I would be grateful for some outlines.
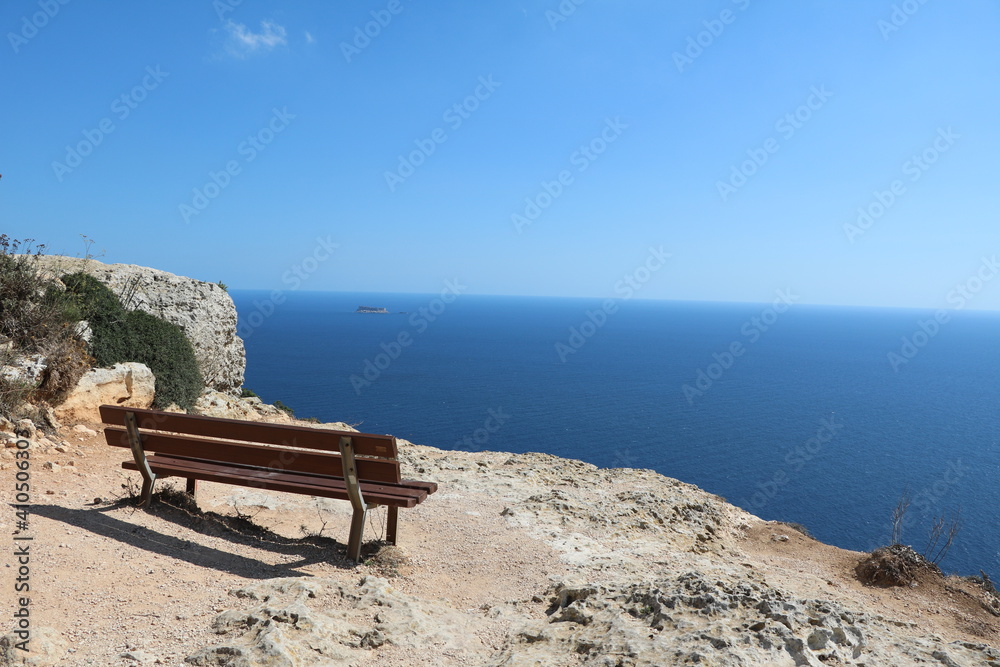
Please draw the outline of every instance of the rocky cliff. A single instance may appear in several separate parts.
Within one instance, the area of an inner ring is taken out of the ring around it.
[[[740,666],[872,666],[931,665],[1000,667],[1000,652],[989,643],[998,637],[997,600],[964,580],[930,575],[904,589],[879,589],[860,584],[852,568],[863,555],[821,544],[783,523],[764,521],[696,487],[646,470],[607,469],[543,454],[464,453],[408,445],[403,449],[411,472],[439,482],[442,490],[420,508],[445,505],[443,515],[425,514],[431,546],[413,544],[414,522],[407,515],[408,549],[419,563],[392,581],[367,574],[353,581],[323,577],[281,578],[255,582],[230,592],[232,604],[212,621],[220,640],[187,658],[195,665],[247,664],[251,665],[408,664],[413,652],[429,658],[425,664],[506,667],[580,665],[597,667],[685,665]],[[413,581],[441,577],[476,582],[466,588],[469,600],[444,599],[444,586]],[[486,571],[497,583],[489,585],[466,573],[471,569]],[[437,556],[444,563],[438,572],[418,561]],[[445,532],[436,526],[438,520],[459,525]]]
[[[130,301],[129,306],[147,312],[179,326],[192,343],[202,376],[208,388],[230,394],[237,392],[243,383],[246,362],[243,342],[237,335],[237,313],[231,297],[217,284],[200,281],[145,267],[125,264],[105,264],[92,259],[88,260],[58,256],[42,256],[40,260],[42,268],[57,277],[70,273],[81,271],[93,276],[109,287],[114,292]]]

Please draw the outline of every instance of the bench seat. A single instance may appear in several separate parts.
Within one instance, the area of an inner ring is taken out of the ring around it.
[[[302,494],[337,499],[350,500],[345,479],[331,476],[290,472],[231,463],[157,455],[146,455],[150,468],[159,478],[174,476],[269,490]],[[427,497],[429,491],[426,487],[400,485],[396,486],[377,483],[359,482],[359,488],[367,501],[373,504],[408,508],[413,507]],[[125,469],[139,471],[139,466],[133,461],[124,461],[121,466]]]
[[[389,436],[280,424],[271,424],[102,405],[100,409],[107,445],[131,449],[133,459],[122,463],[123,469],[139,471],[143,478],[141,506],[149,507],[155,481],[163,477],[182,477],[187,479],[187,491],[196,497],[198,481],[204,481],[350,501],[354,510],[347,554],[356,561],[360,559],[360,549],[367,510],[377,506],[387,506],[386,541],[395,545],[399,508],[413,508],[437,490],[437,483],[401,479],[396,439]]]

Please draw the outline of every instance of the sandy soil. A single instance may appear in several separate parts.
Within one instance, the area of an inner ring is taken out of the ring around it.
[[[519,476],[515,470],[500,477],[464,472],[461,483],[446,484],[418,508],[400,511],[400,547],[409,561],[397,569],[375,560],[356,566],[343,555],[350,517],[349,503],[203,483],[198,506],[208,514],[200,515],[160,502],[147,512],[130,505],[125,487],[134,486],[138,474],[121,470],[124,451],[105,446],[101,437],[64,426],[58,436],[66,451],[36,452],[32,460],[34,491],[30,517],[32,628],[51,628],[66,642],[68,654],[59,664],[111,666],[145,664],[183,665],[185,656],[218,640],[211,627],[215,615],[240,604],[229,592],[256,580],[293,576],[320,576],[354,583],[365,574],[389,576],[397,589],[465,611],[522,599],[528,614],[544,615],[545,605],[539,597],[553,580],[572,576],[607,575],[607,568],[573,562],[529,526],[520,526],[500,516],[510,501],[550,488],[549,482]],[[896,621],[902,632],[997,645],[1000,622],[981,605],[982,592],[964,580],[927,578],[914,588],[884,590],[861,585],[852,572],[860,554],[821,544],[781,524],[750,520],[743,531],[724,536],[717,552],[742,561],[765,581],[805,597],[831,598]],[[1,562],[4,618],[13,607],[14,559],[8,555]],[[481,458],[484,474],[502,455],[451,454],[427,448],[428,456],[445,461],[450,457]],[[387,649],[373,653],[367,665],[408,664],[407,655]],[[4,499],[10,497],[14,472],[10,457],[0,459]],[[499,620],[494,630],[479,639],[499,650],[507,630]],[[6,535],[14,533],[14,512],[5,506],[0,525]],[[374,539],[384,522],[384,513],[374,512],[366,539]],[[253,523],[223,521],[219,515],[249,517]],[[182,487],[180,481],[168,480],[158,485]],[[428,479],[412,469],[404,476]]]

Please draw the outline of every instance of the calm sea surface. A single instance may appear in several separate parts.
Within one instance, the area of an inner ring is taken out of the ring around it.
[[[646,468],[697,485],[763,517],[802,523],[820,540],[850,549],[868,550],[890,541],[889,517],[903,489],[914,496],[902,540],[922,551],[933,517],[960,512],[963,527],[942,568],[963,574],[988,573],[1000,578],[1000,314],[955,311],[941,324],[932,311],[617,300],[606,310],[604,300],[466,296],[442,300],[440,295],[289,292],[272,301],[270,292],[232,291],[247,349],[246,385],[267,401],[283,400],[299,416],[354,423],[363,431],[390,434],[443,449],[540,451],[611,467]],[[386,307],[391,314],[356,314],[358,305]]]

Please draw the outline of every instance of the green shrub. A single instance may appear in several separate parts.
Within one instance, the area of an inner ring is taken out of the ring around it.
[[[294,417],[294,410],[290,407],[285,404],[280,400],[276,400],[273,404],[275,407],[281,410],[291,417]]]
[[[94,323],[107,324],[122,322],[126,312],[119,299],[108,287],[91,275],[80,272],[63,276],[61,280],[66,287],[66,292],[74,298],[66,297],[65,311],[74,313],[77,320],[87,320],[93,329]]]
[[[253,390],[246,387],[241,387],[241,398],[259,397]]]
[[[178,326],[139,310],[126,311],[117,296],[101,282],[89,275],[78,273],[63,278],[67,291],[75,295],[78,312],[87,320],[93,333],[90,343],[90,351],[99,366],[108,366],[123,362],[137,362],[147,365],[156,377],[155,407],[163,408],[175,403],[185,409],[190,409],[202,390],[203,383],[191,343]]]
[[[203,383],[193,348],[180,327],[137,309],[128,313],[125,328],[129,333],[129,340],[135,347],[134,360],[146,364],[156,376],[156,406],[162,408],[174,403],[185,409],[190,409],[202,390]]]

